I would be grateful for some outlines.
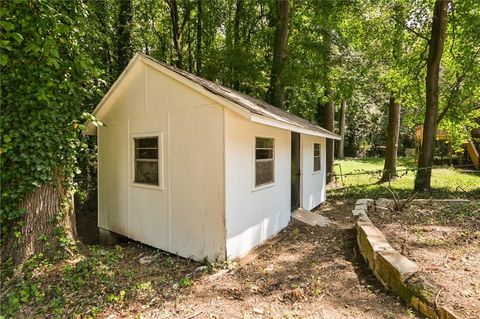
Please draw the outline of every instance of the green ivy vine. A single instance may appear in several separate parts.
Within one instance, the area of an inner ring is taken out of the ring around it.
[[[62,177],[67,191],[74,190],[73,177],[80,173],[78,158],[87,154],[88,146],[82,133],[84,121],[92,118],[86,111],[91,110],[107,84],[100,79],[103,72],[95,58],[95,51],[100,49],[95,38],[95,24],[89,22],[89,9],[83,1],[43,1],[18,0],[14,1],[1,1],[0,22],[0,61],[1,103],[0,138],[1,198],[1,218],[2,234],[9,233],[15,223],[25,214],[17,208],[26,195],[42,185],[57,183],[58,177]]]

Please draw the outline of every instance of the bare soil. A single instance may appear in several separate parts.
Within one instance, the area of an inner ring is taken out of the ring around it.
[[[371,273],[356,248],[355,233],[350,212],[353,203],[338,201],[325,203],[317,211],[332,220],[334,225],[327,227],[309,226],[293,223],[274,238],[245,257],[230,264],[215,264],[212,271],[203,271],[202,264],[166,254],[137,243],[122,245],[124,259],[116,266],[132,270],[131,284],[145,289],[139,289],[127,299],[106,307],[98,316],[112,318],[142,317],[147,318],[351,318],[417,318],[415,314],[401,301],[382,287]],[[144,257],[152,259],[144,265],[139,262]],[[172,271],[164,270],[167,263]]]
[[[437,304],[447,306],[467,318],[476,319],[480,318],[480,201],[462,202],[413,201],[403,212],[392,212],[387,210],[370,207],[369,216],[377,227],[382,230],[387,239],[393,247],[413,261],[437,283],[442,287],[437,297]],[[386,207],[393,203],[387,201],[379,201],[377,206]]]

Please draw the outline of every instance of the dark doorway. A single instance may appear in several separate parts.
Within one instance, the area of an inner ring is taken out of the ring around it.
[[[300,133],[291,132],[291,211],[296,210],[300,205],[300,180],[301,176],[300,159]]]

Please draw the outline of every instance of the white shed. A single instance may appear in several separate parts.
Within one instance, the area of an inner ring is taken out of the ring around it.
[[[253,98],[155,60],[143,54],[136,54],[94,111],[94,116],[106,125],[98,128],[90,125],[89,132],[98,136],[98,225],[102,234],[116,233],[169,252],[192,259],[226,260],[241,256],[288,225],[292,211],[300,207],[309,211],[325,200],[325,138],[340,139],[337,135],[296,116]]]

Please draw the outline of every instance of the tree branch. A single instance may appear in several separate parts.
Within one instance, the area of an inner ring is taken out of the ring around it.
[[[430,42],[430,38],[429,38],[426,36],[411,28],[402,21],[399,21],[397,18],[393,17],[389,17],[392,19],[396,22],[401,25],[407,30],[413,33],[419,37],[427,41],[428,42]]]
[[[463,70],[462,74],[458,75],[457,75],[455,83],[451,88],[449,97],[447,101],[447,105],[445,107],[439,115],[437,119],[437,126],[440,122],[446,115],[453,105],[453,98],[458,92],[460,88],[460,86],[463,80],[466,76],[468,72],[471,68],[476,59],[480,52],[480,48],[479,47],[470,62]]]

